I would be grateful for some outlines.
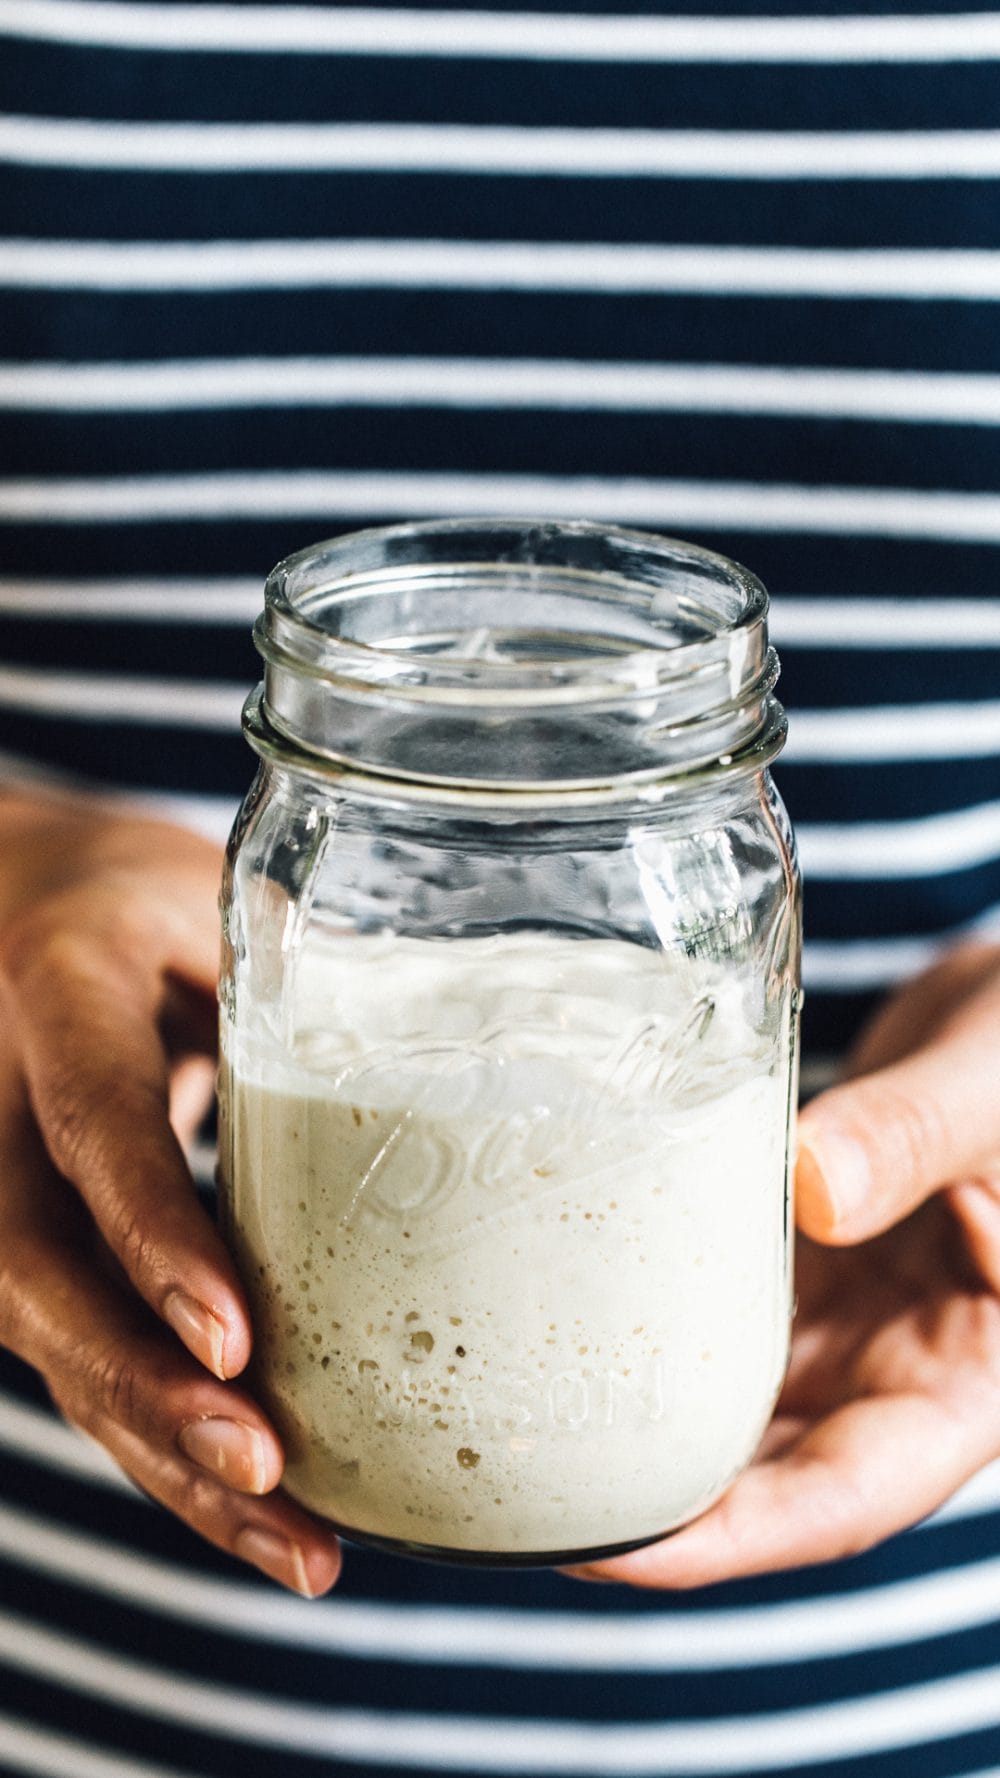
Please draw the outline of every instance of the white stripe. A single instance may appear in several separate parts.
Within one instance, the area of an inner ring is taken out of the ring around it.
[[[133,1757],[85,1747],[81,1740],[41,1729],[0,1712],[0,1757],[5,1765],[34,1778],[198,1778],[195,1773]]]
[[[819,761],[876,763],[885,761],[986,756],[1000,750],[1000,702],[951,703],[792,712],[786,761],[797,765]],[[249,686],[220,682],[72,672],[29,667],[0,667],[0,707],[60,717],[228,730],[238,727]]]
[[[672,1612],[615,1623],[613,1637],[589,1614],[504,1611],[358,1603],[336,1599],[327,1604],[304,1603],[278,1593],[262,1595],[243,1584],[194,1575],[0,1507],[0,1547],[12,1555],[25,1554],[49,1573],[103,1589],[172,1615],[231,1628],[234,1633],[357,1655],[374,1655],[406,1662],[434,1661],[463,1653],[478,1664],[623,1670],[658,1670],[753,1664],[823,1656],[935,1634],[956,1625],[960,1593],[962,1622],[971,1623],[996,1605],[1000,1558],[966,1569],[851,1593],[825,1603],[822,1615],[809,1603],[751,1607],[753,1637],[748,1634],[748,1613],[736,1609],[688,1613],[679,1622]],[[0,1445],[16,1456],[145,1500],[101,1448],[52,1417],[0,1393]],[[921,1526],[1000,1509],[1000,1463],[991,1463]],[[559,1630],[559,1647],[552,1647],[552,1629]]]
[[[791,716],[785,762],[798,765],[823,761],[832,763],[984,757],[1000,750],[1000,701],[811,711],[798,709]],[[70,673],[44,669],[0,667],[0,707],[89,720],[232,730],[238,726],[248,687],[238,684]]]
[[[102,1447],[53,1416],[27,1406],[0,1392],[0,1447],[77,1479],[127,1493],[134,1498],[145,1500]]]
[[[769,624],[772,637],[780,646],[845,650],[873,648],[976,649],[1000,645],[1000,598],[909,599],[797,597],[780,593],[771,604]],[[0,614],[24,617],[250,625],[263,605],[263,582],[252,578],[127,578],[98,580],[0,579]]]
[[[42,580],[0,579],[0,614],[45,619],[119,620],[176,623],[232,624],[248,628],[263,607],[263,581],[250,578],[231,579],[202,579],[184,578],[100,580]]]
[[[120,806],[189,828],[224,847],[239,809],[239,801],[230,797],[188,796],[148,791],[133,793],[111,791],[110,799]]]
[[[770,635],[779,646],[846,650],[872,648],[925,648],[936,649],[994,647],[1000,644],[1000,598],[967,599],[950,597],[918,599],[892,598],[824,598],[790,597],[780,594],[772,601],[769,619]]]
[[[1000,902],[984,910],[971,921],[929,937],[898,937],[887,939],[829,940],[807,939],[803,948],[803,977],[808,990],[830,994],[844,994],[889,989],[931,966],[948,950],[968,939],[1000,943],[1000,907]]]
[[[515,359],[344,357],[338,358],[241,358],[116,362],[0,364],[0,408],[29,411],[120,412],[230,408],[353,405],[656,412],[669,411],[782,415],[904,422],[1000,425],[1000,375],[813,369],[807,367]]]
[[[475,1769],[494,1773],[603,1775],[654,1775],[670,1763],[691,1774],[752,1771],[755,1767],[800,1768],[805,1762],[906,1747],[997,1726],[1000,1716],[1000,1667],[899,1688],[877,1696],[839,1700],[816,1707],[674,1724],[571,1722],[359,1710],[289,1701],[162,1670],[118,1652],[105,1652],[75,1637],[47,1631],[9,1612],[0,1616],[0,1655],[15,1668],[162,1721],[217,1735],[233,1735],[253,1744],[413,1769]]]
[[[899,937],[879,940],[829,940],[807,939],[803,947],[802,975],[807,992],[842,995],[889,989],[910,979],[933,964],[949,946],[974,931],[980,936],[991,936],[986,928],[978,926],[928,938]],[[1000,916],[994,910],[992,936],[1000,937]]]
[[[903,879],[971,868],[1000,857],[1000,802],[993,802],[940,814],[896,822],[803,824],[796,829],[804,872],[827,881]]]
[[[18,667],[0,667],[0,707],[97,722],[121,722],[238,731],[242,707],[250,686],[223,683],[87,674]]]
[[[158,124],[10,115],[0,120],[0,159],[32,166],[119,170],[247,173],[252,171],[437,173],[573,177],[678,177],[740,179],[881,179],[996,178],[1000,173],[1000,131],[784,132],[631,130],[480,125],[367,124]]]
[[[493,16],[483,11],[446,11],[305,5],[135,5],[69,0],[20,0],[0,14],[0,34],[73,42],[199,51],[418,55],[555,60],[721,63],[955,62],[1000,56],[1000,17],[977,12],[909,17],[653,17],[514,12]]]
[[[785,761],[791,764],[904,761],[928,759],[961,759],[1000,754],[1000,700],[821,710],[792,710]]]
[[[992,1621],[1000,1614],[1000,1557],[824,1599],[677,1613],[667,1603],[661,1613],[617,1618],[612,1627],[591,1613],[373,1603],[338,1599],[310,1605],[239,1581],[214,1579],[137,1554],[104,1539],[69,1530],[16,1508],[0,1508],[0,1553],[56,1579],[152,1612],[252,1640],[259,1639],[351,1657],[420,1665],[446,1661],[537,1671],[640,1672],[707,1671],[833,1658],[928,1639]],[[985,1475],[978,1500],[996,1506],[1000,1483],[996,1464]]]
[[[993,1462],[974,1477],[917,1529],[933,1528],[937,1524],[1000,1510],[1000,1463]]]
[[[148,291],[320,288],[408,288],[630,293],[696,293],[746,297],[753,296],[1000,301],[1000,253],[985,250],[821,249],[428,240],[276,240],[191,243],[0,240],[0,286]]]
[[[0,522],[88,524],[302,517],[320,525],[338,519],[499,514],[577,517],[637,522],[674,530],[685,527],[896,537],[987,543],[1000,542],[1000,494],[924,490],[820,487],[742,482],[431,472],[307,471],[209,472],[195,475],[0,481]]]

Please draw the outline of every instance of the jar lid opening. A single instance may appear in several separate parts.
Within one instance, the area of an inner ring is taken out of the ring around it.
[[[263,713],[277,731],[306,751],[355,768],[406,779],[512,788],[574,786],[670,773],[743,750],[774,720],[770,705],[778,665],[767,639],[767,594],[755,576],[719,555],[670,539],[591,524],[484,519],[397,526],[353,534],[299,552],[274,568],[255,635],[265,666]]]

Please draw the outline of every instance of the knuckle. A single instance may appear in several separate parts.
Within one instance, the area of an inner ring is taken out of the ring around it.
[[[120,1094],[113,1125],[104,1109],[105,1086],[77,1076],[71,1058],[56,1058],[47,1074],[41,1127],[48,1153],[59,1172],[76,1186],[106,1242],[129,1276],[145,1289],[158,1273],[158,1246],[153,1228],[156,1218],[155,1194],[149,1185],[148,1131],[155,1128],[154,1114],[147,1099],[132,1082]]]
[[[76,975],[82,969],[93,968],[93,946],[91,938],[75,925],[69,925],[57,897],[39,906],[20,910],[9,919],[0,930],[0,974],[16,988],[38,974],[50,979],[56,976]]]
[[[134,1430],[138,1428],[145,1394],[138,1369],[131,1355],[116,1346],[98,1351],[90,1359],[86,1369],[84,1396],[88,1413],[96,1412],[116,1423]]]
[[[199,1529],[214,1526],[217,1531],[220,1515],[225,1509],[225,1491],[220,1484],[204,1473],[200,1473],[193,1467],[186,1471],[180,1482],[180,1498],[178,1510],[188,1523]]]
[[[945,1157],[954,1146],[954,1137],[943,1110],[930,1096],[897,1095],[896,1139],[899,1145],[901,1161],[911,1179],[918,1182],[940,1183],[940,1173]]]
[[[111,1248],[131,1279],[137,1281],[150,1279],[158,1271],[156,1243],[149,1230],[140,1207],[122,1198],[114,1206],[106,1226],[106,1237]]]
[[[167,1484],[162,1497],[171,1510],[197,1533],[207,1538],[218,1547],[233,1553],[240,1520],[227,1487],[184,1460],[179,1464],[172,1459],[169,1464],[169,1474],[164,1477]]]
[[[77,1431],[97,1440],[104,1421],[97,1403],[80,1394],[78,1385],[59,1374],[53,1374],[45,1377],[46,1386],[55,1408],[68,1425]]]
[[[858,1126],[871,1150],[883,1187],[893,1193],[919,1191],[944,1182],[941,1175],[955,1142],[945,1111],[931,1095],[909,1090],[907,1086],[884,1076],[865,1087]]]
[[[47,1148],[59,1169],[69,1177],[75,1178],[86,1164],[93,1141],[93,1118],[82,1089],[82,1083],[68,1053],[52,1055],[48,1063],[45,1082],[44,1133]]]

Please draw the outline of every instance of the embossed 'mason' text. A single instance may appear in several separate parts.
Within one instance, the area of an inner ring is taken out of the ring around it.
[[[393,1375],[378,1367],[360,1371],[365,1411],[379,1428],[431,1433],[473,1429],[499,1434],[596,1431],[661,1421],[667,1410],[667,1393],[662,1361],[658,1355],[630,1368],[573,1366],[540,1375],[525,1371],[506,1374],[502,1389],[489,1384],[438,1382],[425,1371],[403,1367]]]

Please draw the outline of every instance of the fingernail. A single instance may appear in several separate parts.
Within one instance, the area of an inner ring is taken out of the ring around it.
[[[833,1227],[849,1223],[864,1207],[871,1197],[872,1175],[868,1154],[860,1142],[840,1130],[830,1129],[804,1131],[800,1137],[797,1164],[797,1175],[800,1186],[810,1193],[819,1193],[827,1202]]]
[[[299,1546],[277,1534],[254,1526],[243,1527],[237,1535],[234,1546],[236,1554],[254,1565],[273,1579],[308,1598],[314,1597],[315,1593],[308,1580],[303,1554]]]
[[[266,1486],[266,1464],[264,1444],[260,1434],[250,1427],[222,1417],[209,1417],[186,1424],[178,1434],[178,1444],[188,1458],[242,1491],[261,1494]]]
[[[199,1361],[221,1379],[226,1378],[223,1366],[225,1330],[220,1320],[206,1307],[195,1299],[179,1291],[174,1291],[166,1299],[163,1311],[164,1317],[177,1335]]]

